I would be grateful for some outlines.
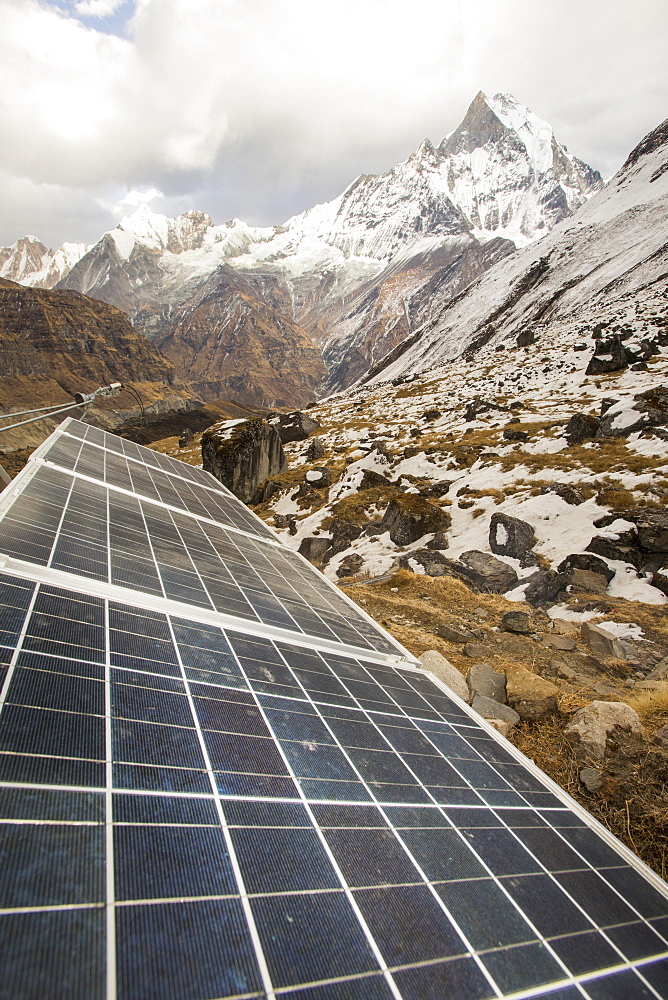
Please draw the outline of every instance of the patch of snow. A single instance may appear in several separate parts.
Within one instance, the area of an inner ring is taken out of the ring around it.
[[[601,624],[604,629],[620,639],[631,639],[639,641],[646,641],[642,628],[636,624],[630,623],[618,623],[605,620]]]
[[[547,613],[552,620],[557,620],[579,622],[584,622],[601,616],[604,612],[588,610],[580,612],[568,607],[561,605],[557,605],[548,609]]]

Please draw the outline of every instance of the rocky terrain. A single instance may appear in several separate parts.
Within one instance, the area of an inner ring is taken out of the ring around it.
[[[58,287],[81,292],[125,310],[139,331],[160,345],[174,363],[179,377],[196,393],[209,400],[226,396],[250,406],[302,406],[324,392],[346,387],[431,319],[435,312],[517,247],[534,241],[584,203],[601,185],[601,176],[558,144],[551,127],[509,95],[486,96],[479,92],[458,128],[437,145],[426,139],[408,159],[379,176],[361,175],[336,199],[303,212],[279,226],[256,228],[238,220],[215,226],[205,213],[191,211],[173,220],[151,212],[145,205],[90,247],[68,245],[53,253],[31,236],[0,250],[0,275],[42,287],[50,286],[58,275]]]
[[[115,382],[129,384],[143,399],[145,418],[151,419],[168,412],[187,411],[203,404],[177,382],[173,364],[133,328],[125,314],[116,308],[74,292],[29,288],[0,278],[0,410],[6,413],[58,403],[70,403],[75,392],[87,393],[100,386]],[[113,429],[140,415],[136,397],[127,392],[96,405],[95,416],[100,425]],[[28,448],[39,443],[63,418],[37,422],[2,434],[0,446],[5,452]]]

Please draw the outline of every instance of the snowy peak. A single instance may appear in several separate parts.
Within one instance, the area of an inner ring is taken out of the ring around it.
[[[0,248],[0,277],[26,285],[50,288],[67,275],[71,269],[90,249],[88,245],[81,243],[65,243],[56,251],[49,248],[32,234],[18,239],[13,245]]]
[[[597,172],[571,154],[557,140],[550,125],[509,94],[498,93],[491,99],[480,91],[470,106],[460,126],[438,146],[452,198],[468,218],[477,236],[482,239],[501,236],[512,240],[519,246],[532,242],[584,203],[588,197],[602,186],[602,179]]]
[[[142,203],[131,216],[123,218],[117,228],[129,237],[138,240],[151,249],[162,252],[166,251],[177,254],[189,250],[197,249],[201,246],[208,231],[213,225],[211,218],[207,214],[197,211],[190,211],[172,219],[160,214],[154,213],[146,203]],[[122,238],[119,242],[127,251],[127,241]]]

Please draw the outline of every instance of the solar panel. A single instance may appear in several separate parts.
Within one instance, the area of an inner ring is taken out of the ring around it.
[[[367,619],[367,647],[312,631],[263,622],[166,594],[161,559],[152,561],[161,592],[121,583],[96,575],[93,524],[109,552],[113,487],[45,466],[39,456],[2,497],[0,599],[0,837],[4,874],[0,889],[0,995],[13,999],[234,1000],[263,997],[302,1000],[479,1000],[546,996],[556,1000],[632,1000],[668,996],[668,899],[666,886],[507,742],[501,738]],[[198,518],[125,494],[126,509],[141,510],[148,546],[185,553],[202,581],[201,550],[183,538],[182,518],[197,537]],[[290,567],[302,563],[282,545],[238,532],[233,537],[247,561],[227,564],[243,594],[258,552],[279,553]],[[59,564],[54,555],[65,536],[82,545]],[[334,609],[351,606],[322,580]],[[14,550],[19,525],[24,525],[21,555]],[[333,620],[318,606],[312,622]],[[315,572],[303,563],[304,581]]]

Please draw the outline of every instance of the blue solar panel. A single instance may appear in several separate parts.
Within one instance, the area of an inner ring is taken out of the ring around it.
[[[0,995],[17,1000],[77,998],[115,1000],[231,1000],[284,997],[294,1000],[476,1000],[546,996],[556,1000],[605,1000],[668,997],[668,900],[665,886],[517,752],[408,657],[389,657],[379,628],[365,650],[292,628],[263,629],[262,623],[104,580],[54,567],[52,542],[39,547],[36,504],[58,539],[79,476],[41,480],[40,469],[24,473],[1,521],[34,527],[34,554],[10,552],[0,582],[0,855],[4,861],[0,897]],[[107,533],[109,508],[83,498],[75,513]],[[172,541],[149,528],[145,537],[170,551]],[[243,536],[249,545],[283,552],[281,546]],[[199,549],[184,547],[198,569]],[[0,534],[0,551],[16,535]]]

